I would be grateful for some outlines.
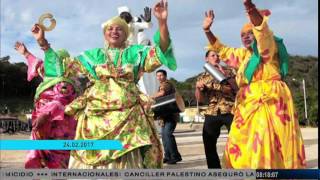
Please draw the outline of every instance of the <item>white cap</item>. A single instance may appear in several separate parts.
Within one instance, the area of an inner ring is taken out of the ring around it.
[[[129,12],[130,14],[130,9],[126,6],[120,6],[122,7],[118,7],[118,12],[119,16],[122,12]]]

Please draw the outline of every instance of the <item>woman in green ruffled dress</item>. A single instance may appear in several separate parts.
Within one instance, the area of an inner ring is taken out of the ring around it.
[[[55,66],[58,64],[62,64],[65,77],[75,77],[80,75],[84,75],[88,77],[92,85],[87,88],[84,93],[66,107],[65,113],[69,115],[73,115],[77,121],[76,140],[120,140],[123,146],[123,150],[72,150],[69,164],[69,168],[82,169],[111,169],[144,168],[162,168],[162,151],[161,146],[150,111],[150,109],[143,108],[148,103],[148,98],[144,97],[139,91],[136,84],[140,75],[144,72],[152,72],[163,64],[172,70],[176,70],[176,61],[174,57],[167,24],[168,11],[166,2],[162,0],[153,7],[154,14],[158,21],[159,29],[154,36],[154,46],[134,45],[127,46],[126,41],[129,32],[127,23],[119,17],[114,17],[102,24],[103,31],[105,39],[105,48],[97,48],[85,51],[80,55],[74,58],[59,59],[55,51],[51,48],[44,36],[44,32],[39,28],[34,28],[33,33],[39,44],[45,51],[45,61]]]

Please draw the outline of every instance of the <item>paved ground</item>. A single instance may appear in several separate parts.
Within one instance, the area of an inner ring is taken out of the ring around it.
[[[178,163],[175,165],[165,165],[165,168],[183,169],[187,168],[198,169],[205,169],[207,168],[202,138],[201,134],[202,128],[202,124],[194,124],[192,128],[190,128],[189,124],[180,124],[177,128],[175,133],[179,151],[182,155],[183,161]],[[316,169],[318,168],[318,128],[303,128],[301,129],[303,136],[305,145],[305,149],[307,161],[307,168],[311,168]],[[222,130],[221,134],[218,140],[218,153],[221,159],[227,138],[227,130]]]
[[[194,124],[191,129],[189,124],[178,124],[175,134],[179,150],[182,156],[183,160],[175,165],[165,165],[164,169],[165,168],[170,169],[207,169],[206,162],[204,152],[203,144],[201,134],[202,124]],[[302,132],[305,143],[305,149],[307,160],[307,168],[318,168],[318,128],[302,128]],[[26,155],[26,151],[1,151],[0,158],[0,168],[23,168],[23,163]],[[218,153],[221,158],[227,137],[227,131],[223,129],[218,142]],[[13,135],[4,134],[0,134],[1,139],[29,139],[29,133],[17,133]]]

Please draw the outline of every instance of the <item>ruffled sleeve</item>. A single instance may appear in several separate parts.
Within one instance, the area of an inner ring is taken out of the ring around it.
[[[166,51],[164,52],[161,51],[160,44],[160,31],[157,31],[154,36],[154,40],[156,51],[155,51],[158,58],[159,58],[160,62],[171,70],[176,70],[177,66],[176,61],[173,50],[172,43],[171,39],[169,39],[169,45]]]
[[[32,54],[31,53],[26,57],[28,66],[27,75],[27,80],[30,81],[35,77],[37,77],[39,74],[39,68],[40,70],[42,65],[43,67],[43,61],[40,59],[39,59]]]
[[[264,63],[265,63],[273,59],[273,55],[277,53],[277,47],[275,39],[273,33],[269,28],[267,23],[269,18],[264,16],[261,25],[257,26],[254,26],[253,31],[257,44],[258,51],[262,58]]]
[[[247,51],[245,48],[233,48],[225,45],[221,43],[219,39],[217,38],[214,44],[210,44],[207,46],[208,50],[212,50],[218,53],[221,60],[222,60],[227,64],[232,67],[238,69],[241,63],[245,58]]]
[[[58,77],[73,78],[82,75],[87,75],[88,73],[82,65],[80,61],[78,59],[69,57],[67,58],[61,59],[57,54],[52,48],[49,48],[45,53],[45,73],[46,77]]]

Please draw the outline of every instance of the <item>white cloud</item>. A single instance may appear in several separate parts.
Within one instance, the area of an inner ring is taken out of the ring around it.
[[[22,23],[30,23],[32,19],[32,15],[30,10],[26,10],[22,12],[21,13],[21,19]]]

